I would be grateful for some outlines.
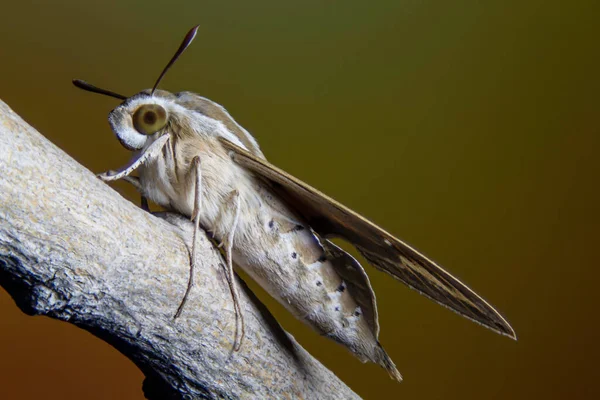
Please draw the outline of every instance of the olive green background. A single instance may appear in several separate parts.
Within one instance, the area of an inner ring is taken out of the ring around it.
[[[127,1],[5,2],[0,27],[0,98],[71,156],[96,173],[125,164],[129,156],[110,131],[105,117],[118,101],[80,91],[70,85],[71,78],[81,78],[128,96],[151,85],[191,25],[202,24],[195,43],[168,74],[161,87],[170,91],[193,90],[224,105],[238,121],[256,136],[269,160],[358,211],[441,263],[498,308],[514,326],[519,338],[516,343],[461,318],[367,266],[378,297],[382,342],[406,378],[402,384],[393,383],[379,366],[360,363],[341,347],[318,336],[260,292],[281,323],[310,351],[366,399],[588,399],[598,398],[598,292],[599,202],[598,173],[600,73],[600,12],[594,1],[311,1]],[[142,399],[142,374],[112,347],[69,324],[22,314],[4,290],[0,294],[0,397],[7,399]],[[135,202],[138,197],[122,183],[114,187]]]

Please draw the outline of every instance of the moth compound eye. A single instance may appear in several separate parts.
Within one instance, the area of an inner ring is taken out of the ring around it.
[[[141,133],[147,135],[151,135],[165,127],[167,120],[167,113],[165,109],[159,105],[155,104],[147,104],[138,108],[133,115],[133,124],[136,130]]]

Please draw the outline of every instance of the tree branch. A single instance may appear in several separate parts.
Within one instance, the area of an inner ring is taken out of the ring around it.
[[[150,215],[130,203],[42,136],[0,100],[0,282],[22,310],[31,315],[45,315],[72,323],[110,343],[136,363],[146,376],[144,391],[148,399],[213,398],[359,398],[348,387],[298,345],[294,338],[284,331],[241,281],[241,304],[246,320],[246,335],[241,352],[232,352],[235,329],[235,314],[221,256],[204,234],[200,235],[195,285],[181,316],[174,321],[173,317],[186,288],[189,269],[189,249],[192,225],[186,218],[173,214]]]

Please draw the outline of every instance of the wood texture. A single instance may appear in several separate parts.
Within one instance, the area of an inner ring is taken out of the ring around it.
[[[298,345],[292,336],[283,331],[266,309],[241,282],[241,304],[246,320],[246,335],[241,352],[232,353],[235,325],[235,315],[230,293],[225,279],[223,259],[205,234],[201,234],[195,283],[182,316],[174,321],[173,317],[186,288],[189,269],[189,241],[192,225],[187,219],[174,214],[151,215],[130,203],[42,136],[0,101],[0,282],[23,311],[32,315],[42,314],[75,324],[111,344],[136,363],[146,376],[144,391],[148,399],[211,398],[359,398],[348,387]]]

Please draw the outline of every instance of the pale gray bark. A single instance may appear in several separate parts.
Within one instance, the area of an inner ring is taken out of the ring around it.
[[[146,375],[144,390],[148,398],[358,398],[353,392],[282,330],[274,319],[241,282],[241,303],[246,323],[246,335],[241,352],[232,353],[235,328],[235,314],[223,267],[223,259],[205,235],[201,233],[195,284],[181,318],[172,318],[186,289],[189,269],[189,243],[191,224],[187,219],[173,214],[154,216],[136,207],[51,143],[0,101],[0,282],[24,312],[34,315],[41,314],[72,323],[110,343],[135,362]]]

